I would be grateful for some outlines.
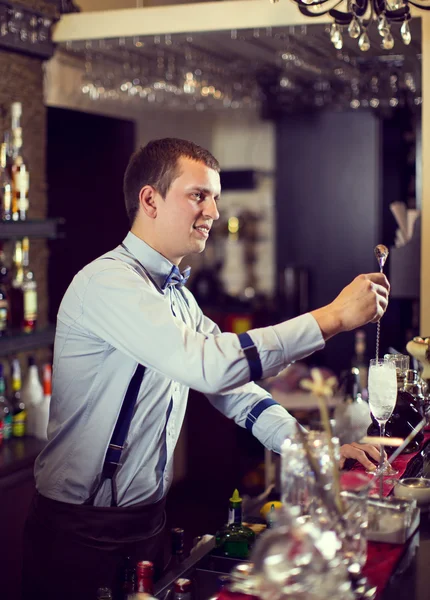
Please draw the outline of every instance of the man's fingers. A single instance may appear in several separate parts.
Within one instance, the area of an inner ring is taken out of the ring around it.
[[[366,469],[367,470],[372,471],[376,469],[376,467],[374,463],[370,461],[366,453],[362,450],[356,449],[356,448],[350,453],[352,454],[351,458],[354,458],[363,465]]]
[[[380,285],[374,283],[373,286],[373,290],[377,293],[378,297],[387,301],[388,301],[389,293],[388,289]]]
[[[370,457],[376,461],[380,461],[380,448],[371,444],[359,444],[355,441],[352,445],[352,446],[361,450],[364,450]],[[387,456],[384,450],[384,460],[385,460]]]
[[[375,273],[370,273],[366,275],[367,278],[375,284],[376,284],[382,287],[389,293],[390,289],[390,285],[388,280],[386,276],[382,273],[377,272]]]
[[[366,469],[372,471],[376,469],[375,465],[369,458],[369,457],[379,463],[380,457],[380,452],[379,448],[371,444],[360,444],[356,442],[350,444],[345,444],[340,449],[341,456],[343,459],[350,458],[354,459],[361,463]],[[386,458],[386,454],[384,450],[384,461]],[[345,460],[341,461],[341,467],[344,461]]]

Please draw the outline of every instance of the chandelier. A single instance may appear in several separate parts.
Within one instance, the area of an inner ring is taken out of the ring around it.
[[[336,49],[341,50],[343,46],[343,33],[345,29],[350,37],[358,40],[358,46],[364,53],[370,49],[370,41],[367,28],[376,21],[378,31],[381,37],[381,47],[386,50],[391,50],[394,46],[394,38],[390,28],[394,24],[401,24],[400,33],[404,44],[409,45],[412,38],[409,23],[411,17],[409,4],[424,10],[430,10],[430,0],[425,0],[293,0],[298,6],[301,13],[309,17],[315,17],[328,14],[334,19],[330,29],[330,39]],[[274,3],[279,0],[270,0]]]

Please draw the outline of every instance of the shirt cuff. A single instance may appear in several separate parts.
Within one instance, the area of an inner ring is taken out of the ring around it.
[[[252,430],[253,435],[268,449],[280,454],[282,444],[286,438],[292,437],[296,432],[296,420],[286,409],[279,405],[273,405],[262,412],[254,424]]]

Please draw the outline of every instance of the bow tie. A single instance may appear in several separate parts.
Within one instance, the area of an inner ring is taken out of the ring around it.
[[[190,275],[191,267],[187,266],[181,273],[176,265],[174,265],[171,270],[164,283],[162,287],[163,290],[171,286],[176,286],[179,288],[183,287],[186,283]]]

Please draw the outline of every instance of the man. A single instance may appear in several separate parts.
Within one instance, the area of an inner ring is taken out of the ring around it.
[[[279,451],[283,439],[294,432],[295,420],[252,381],[274,375],[294,360],[298,360],[323,347],[325,340],[342,331],[347,331],[379,319],[387,307],[389,285],[383,274],[361,275],[348,285],[331,304],[287,322],[241,334],[221,333],[216,325],[203,315],[177,267],[186,255],[203,252],[214,221],[219,218],[217,204],[220,194],[219,164],[210,153],[192,143],[175,139],[155,140],[133,154],[124,178],[125,204],[132,228],[121,245],[94,261],[77,274],[65,294],[58,315],[54,352],[53,391],[47,445],[37,460],[35,472],[38,492],[26,524],[24,578],[24,597],[63,598],[93,599],[99,586],[115,587],[123,556],[160,562],[165,498],[172,480],[173,454],[185,412],[189,387],[204,393],[217,409],[251,431],[266,447]],[[354,445],[342,448],[343,457],[359,458],[366,466],[373,466],[364,451],[377,460],[377,448]],[[67,585],[58,588],[67,570]]]

